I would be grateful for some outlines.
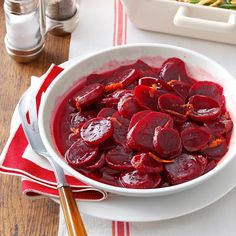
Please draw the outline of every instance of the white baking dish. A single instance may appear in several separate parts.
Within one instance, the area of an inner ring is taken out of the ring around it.
[[[162,32],[171,34],[180,35],[202,39],[205,39],[219,42],[223,42],[232,44],[236,44],[236,11],[232,10],[203,6],[180,2],[176,2],[175,0],[122,0],[130,19],[136,27],[147,30]]]

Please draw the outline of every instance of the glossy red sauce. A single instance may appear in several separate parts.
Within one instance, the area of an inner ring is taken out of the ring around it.
[[[233,124],[229,114],[226,109],[223,88],[218,84],[208,81],[199,82],[187,75],[184,62],[177,58],[170,58],[164,62],[160,68],[152,67],[139,60],[133,64],[122,66],[114,70],[103,73],[89,75],[82,81],[75,85],[73,89],[66,94],[60,102],[55,114],[53,122],[53,132],[57,148],[71,166],[88,177],[107,184],[128,188],[156,188],[179,184],[191,180],[200,176],[214,168],[227,151]]]

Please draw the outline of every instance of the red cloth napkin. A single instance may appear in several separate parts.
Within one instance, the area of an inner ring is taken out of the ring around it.
[[[23,193],[30,197],[43,196],[58,197],[58,192],[56,186],[56,180],[52,169],[47,160],[35,154],[29,146],[19,119],[13,122],[18,122],[17,127],[11,134],[3,151],[0,158],[0,172],[2,173],[20,176],[22,177],[22,189]],[[86,200],[91,200],[95,201],[102,200],[106,198],[106,193],[102,191],[86,185],[79,180],[70,175],[66,174],[67,179],[72,188],[72,190],[76,198]],[[41,99],[42,93],[46,91],[51,82],[56,78],[58,74],[63,71],[63,68],[53,65],[49,70],[45,78],[42,82],[40,87],[35,97],[37,109],[39,108]]]

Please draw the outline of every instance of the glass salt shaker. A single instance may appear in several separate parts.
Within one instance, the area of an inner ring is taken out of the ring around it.
[[[43,50],[44,46],[44,39],[46,28],[45,23],[44,0],[5,0],[4,5],[5,16],[6,22],[6,29],[7,33],[5,37],[5,44],[8,54],[14,59],[19,62],[29,62],[35,59],[40,55]]]

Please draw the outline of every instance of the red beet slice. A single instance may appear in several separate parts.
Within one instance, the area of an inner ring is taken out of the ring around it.
[[[132,157],[131,163],[134,168],[140,172],[149,173],[161,173],[163,169],[163,164],[155,160],[148,155],[148,153],[141,153]]]
[[[217,163],[218,162],[214,160],[210,160],[207,164],[206,168],[205,169],[204,174],[208,172],[214,168],[216,167]]]
[[[117,111],[115,109],[111,108],[107,107],[109,108],[102,108],[98,114],[97,117],[103,118],[101,117],[105,118],[110,117]]]
[[[133,170],[134,168],[131,163],[131,161],[133,154],[132,152],[128,152],[123,148],[124,147],[118,146],[117,147],[108,151],[106,157],[106,161],[109,167],[116,170],[125,170],[130,171],[128,170]]]
[[[140,108],[137,103],[133,95],[124,95],[120,100],[117,105],[118,111],[122,116],[128,119],[130,119],[133,115],[139,111],[140,111]]]
[[[171,159],[175,157],[180,154],[182,150],[182,146],[181,139],[179,134],[175,129],[166,127],[159,127],[161,126],[155,128],[155,130],[153,140],[153,145],[154,147],[156,152],[163,157],[168,158],[166,159]]]
[[[151,67],[147,64],[141,60],[137,60],[132,66],[132,68],[133,68],[137,69],[140,73],[140,77],[147,76],[158,77],[159,72],[159,68],[155,68]]]
[[[222,137],[220,138],[215,140],[210,143],[207,147],[202,150],[201,149],[201,154],[202,153],[208,157],[212,159],[217,160],[221,159],[226,153],[228,150],[227,144],[226,140]]]
[[[89,146],[81,139],[80,139],[74,143],[66,152],[65,154],[65,158],[69,165],[80,167],[86,165],[90,163],[96,158],[98,151],[98,147],[96,146]]]
[[[172,80],[178,80],[184,82],[188,84],[192,84],[194,80],[192,78],[188,77],[186,71],[185,64],[181,59],[177,58],[169,58],[162,64],[161,69],[159,76],[167,82],[171,81]]]
[[[173,88],[179,96],[185,100],[189,97],[189,91],[191,87],[190,85],[181,81],[173,80],[168,83],[172,88],[173,86]]]
[[[187,121],[183,123],[179,123],[175,124],[174,128],[179,131],[180,134],[184,129],[188,128],[192,127],[190,128],[199,127],[195,122]]]
[[[229,114],[226,114],[219,117],[214,120],[210,121],[204,123],[204,126],[208,128],[211,134],[218,137],[222,135],[232,131],[233,127],[233,123],[231,119],[230,118]]]
[[[76,133],[71,133],[69,134],[67,142],[66,142],[69,148],[74,142],[75,142],[79,139],[81,138],[80,133],[81,132],[74,132]]]
[[[104,82],[106,79],[106,77],[104,75],[100,74],[93,74],[89,75],[86,79],[86,85],[94,84],[95,83],[104,84]]]
[[[221,113],[221,109],[218,103],[218,102],[207,96],[199,95],[195,95],[189,98],[189,103],[188,103],[192,110],[188,112],[189,117],[197,121],[209,121],[214,119],[218,117]]]
[[[138,85],[134,90],[134,95],[137,103],[140,107],[144,109],[157,110],[157,105],[158,93],[156,89],[151,87],[149,87],[145,85]]]
[[[134,69],[127,69],[125,70],[119,70],[113,73],[113,75],[105,81],[106,83],[106,88],[105,86],[106,91],[113,91],[117,89],[124,88],[136,81],[139,78],[140,74],[138,70]]]
[[[189,181],[198,177],[202,175],[203,174],[207,164],[207,162],[206,158],[201,155],[195,155],[182,153],[182,154],[177,157],[176,157],[174,162],[169,164],[165,164],[164,169],[164,174],[166,179],[170,185],[174,185],[183,183]]]
[[[139,70],[145,72],[143,71],[147,71],[153,68],[151,67],[146,63],[142,60],[138,59],[134,64],[133,66],[132,64],[133,67]]]
[[[139,85],[145,85],[153,88],[157,90],[158,94],[158,97],[163,94],[170,93],[175,93],[175,90],[167,83],[163,80],[159,78],[147,77],[141,77],[143,78],[139,79]]]
[[[125,172],[120,175],[119,181],[122,187],[136,189],[148,189],[157,187],[160,183],[161,182],[161,178],[159,174],[155,175],[153,175],[149,173],[145,173],[139,172],[136,170],[135,170],[131,172]]]
[[[105,161],[105,156],[106,156],[105,152],[100,152],[90,164],[89,162],[89,165],[84,167],[88,170],[93,170],[101,168],[104,165]]]
[[[210,97],[219,103],[221,100],[221,98],[223,93],[223,89],[219,84],[209,81],[198,81],[198,82],[194,84],[191,88],[189,92],[189,95],[190,97],[196,95],[202,95]]]
[[[99,169],[96,170],[92,172],[87,173],[87,175],[88,177],[100,182],[111,185],[115,186],[119,186],[118,179],[120,175],[120,171],[116,170],[114,170],[110,168],[109,167],[104,165]],[[82,170],[82,174],[84,171],[85,170]]]
[[[131,95],[134,93],[130,90],[126,90],[122,89],[124,90],[118,90],[110,94],[109,94],[105,97],[100,100],[97,105],[99,105],[97,106],[101,108],[104,107],[108,107],[112,108],[117,109],[117,105],[121,97],[123,97],[125,95]]]
[[[151,87],[158,82],[158,79],[153,77],[143,77],[139,79],[138,84],[141,85],[145,85]]]
[[[81,136],[83,140],[87,143],[91,145],[97,145],[103,142],[109,138],[113,133],[113,126],[111,121],[107,119],[103,118],[95,118],[91,119],[84,124],[81,129]]]
[[[104,92],[104,87],[103,85],[98,83],[94,83],[87,86],[80,90],[72,100],[72,102],[77,109],[80,110],[82,106],[83,107],[88,106],[95,103],[95,102],[101,98]]]
[[[72,130],[73,133],[76,129],[80,129],[85,122],[92,118],[96,117],[96,112],[94,111],[82,111],[75,113],[71,115],[70,125],[70,129]]]
[[[145,116],[151,112],[153,111],[147,110],[143,110],[145,111],[140,111],[133,115],[130,121],[128,130],[129,130],[140,120]]]
[[[170,115],[171,115],[175,122],[185,122],[187,119],[186,112],[187,114],[188,109],[186,105],[185,106],[185,102],[181,97],[171,94],[164,94],[160,96],[158,100],[158,106],[160,110],[169,114]]]
[[[115,148],[117,146],[114,142],[111,136],[110,138],[105,141],[99,145],[99,150],[106,150],[104,151],[109,150]]]
[[[211,135],[203,129],[195,127],[191,127],[183,130],[181,133],[182,144],[187,151],[192,152],[197,151],[205,147],[210,140],[211,139]]]
[[[112,138],[115,143],[119,145],[126,146],[126,137],[128,132],[129,120],[123,117],[118,113],[120,112],[117,112],[113,114],[113,115],[110,119],[113,125],[114,131],[112,137]]]
[[[135,150],[138,151],[151,151],[154,149],[153,144],[153,139],[154,131],[157,126],[160,126],[165,127],[163,126],[173,127],[173,121],[171,117],[167,114],[159,112],[152,112],[146,115],[146,116],[136,123],[136,125],[128,132],[127,137],[127,143],[130,148]]]

